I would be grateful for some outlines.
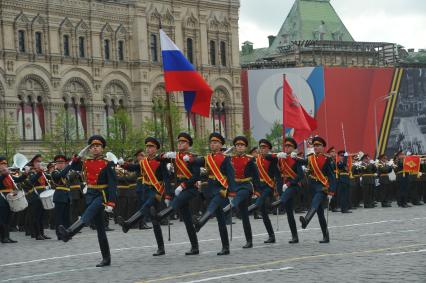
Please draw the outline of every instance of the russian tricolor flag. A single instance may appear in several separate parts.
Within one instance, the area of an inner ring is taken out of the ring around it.
[[[179,91],[183,91],[184,95],[184,101],[185,107],[188,112],[193,112],[203,116],[209,117],[210,113],[210,104],[213,91],[200,74],[196,71],[194,67],[187,59],[175,44],[166,34],[163,30],[160,29],[160,37],[162,53],[164,75],[166,92]]]

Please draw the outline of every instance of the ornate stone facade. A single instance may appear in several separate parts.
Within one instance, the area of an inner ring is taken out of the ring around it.
[[[62,109],[67,109],[74,117],[82,138],[98,132],[105,134],[107,117],[120,107],[125,107],[135,123],[147,118],[154,118],[153,107],[155,96],[164,95],[159,32],[160,23],[165,31],[191,60],[216,92],[213,98],[212,119],[196,117],[195,130],[200,134],[204,135],[218,125],[214,119],[222,122],[220,130],[229,137],[242,132],[242,110],[240,78],[238,27],[239,0],[186,0],[176,1],[164,0],[106,1],[84,0],[0,0],[1,21],[0,32],[0,114],[14,122],[12,130],[17,132],[26,146],[37,144],[47,132],[51,131],[56,117]],[[176,103],[181,107],[186,126],[186,115],[184,111],[182,95],[174,95]]]

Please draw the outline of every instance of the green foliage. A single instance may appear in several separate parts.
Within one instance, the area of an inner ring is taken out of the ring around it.
[[[20,140],[16,130],[15,132],[12,128],[11,129],[12,124],[10,120],[2,118],[0,118],[0,154],[5,157],[6,157],[9,163],[10,164],[11,164],[13,156],[16,152],[18,147],[19,147],[19,142]]]
[[[266,139],[270,141],[272,143],[273,147],[274,150],[278,150],[281,148],[283,141],[283,127],[281,123],[277,121],[275,121],[271,129],[270,128],[270,133],[266,135]]]
[[[199,155],[206,155],[208,152],[209,151],[208,142],[206,138],[195,135],[194,135],[193,139],[193,143],[192,150],[193,152]]]
[[[70,117],[73,116],[67,113],[64,109],[58,113],[54,122],[52,131],[45,134],[44,140],[46,147],[45,155],[51,159],[58,154],[63,154],[69,157],[79,152],[85,145],[85,138],[80,131],[79,133],[76,127],[77,125],[75,120]]]
[[[258,142],[253,136],[252,131],[253,130],[249,129],[244,132],[245,137],[247,138],[249,143],[248,148],[250,149],[256,146],[257,146]]]

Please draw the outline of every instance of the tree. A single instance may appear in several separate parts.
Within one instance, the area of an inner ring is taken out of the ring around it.
[[[68,157],[79,152],[85,145],[84,137],[78,137],[76,126],[76,121],[69,118],[69,113],[64,109],[57,114],[55,119],[53,127],[51,132],[45,134],[44,141],[47,146],[46,153],[48,158],[52,158],[58,154],[62,154]]]
[[[7,158],[9,164],[12,160],[12,158],[16,151],[19,146],[19,145],[20,140],[16,130],[15,132],[12,127],[13,126],[12,122],[8,119],[2,118],[0,118],[0,154]]]
[[[279,122],[277,121],[276,120],[270,130],[270,133],[266,135],[266,139],[270,141],[273,146],[273,149],[278,150],[280,150],[281,147],[283,142],[283,125]]]

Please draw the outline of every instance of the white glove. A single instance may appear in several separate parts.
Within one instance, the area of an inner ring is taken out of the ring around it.
[[[309,147],[307,150],[307,156],[312,155],[310,154],[315,154],[315,151],[313,147]]]
[[[113,211],[113,207],[111,206],[105,206],[105,212],[110,213],[114,212]]]
[[[83,194],[85,195],[86,194],[88,189],[87,185],[85,185],[85,187],[83,189]]]
[[[374,173],[374,177],[375,175],[377,178],[378,174],[379,173]]]
[[[201,181],[197,181],[195,185],[198,189],[201,189],[202,182]]]
[[[178,186],[175,190],[175,196],[177,196],[182,192],[183,188],[182,186]]]
[[[374,160],[370,160],[369,164],[370,163],[371,164],[375,164],[375,161]]]
[[[232,202],[234,198],[235,197],[228,197],[228,199],[232,207]]]
[[[175,159],[176,157],[176,152],[168,152],[164,154],[164,157],[168,159]]]
[[[172,163],[167,163],[166,168],[167,166],[167,170],[171,173],[175,172],[174,171],[174,168]]]
[[[190,161],[190,156],[189,155],[185,155],[183,158],[183,161],[188,162]]]
[[[329,202],[332,200],[333,196],[331,195],[327,195],[327,198]]]
[[[27,173],[29,172],[31,168],[29,166],[25,166],[24,168],[24,172]]]
[[[118,164],[121,165],[123,165],[125,162],[123,158],[121,156],[119,160],[118,159]]]
[[[298,155],[297,152],[293,151],[290,156],[291,156],[291,158],[295,159],[297,156]]]
[[[349,155],[346,151],[344,154],[344,157],[348,157]]]
[[[288,188],[287,184],[283,184],[282,189],[284,191]]]
[[[423,176],[423,173],[421,172],[420,171],[418,175],[419,177]]]
[[[308,171],[307,170],[307,167],[303,165],[301,167],[304,172]]]
[[[165,199],[165,203],[168,208],[170,206],[171,200],[167,199]]]
[[[288,155],[284,152],[280,152],[276,154],[277,158],[281,159],[285,159],[287,156]]]
[[[406,156],[411,156],[413,154],[409,151],[407,151]]]

